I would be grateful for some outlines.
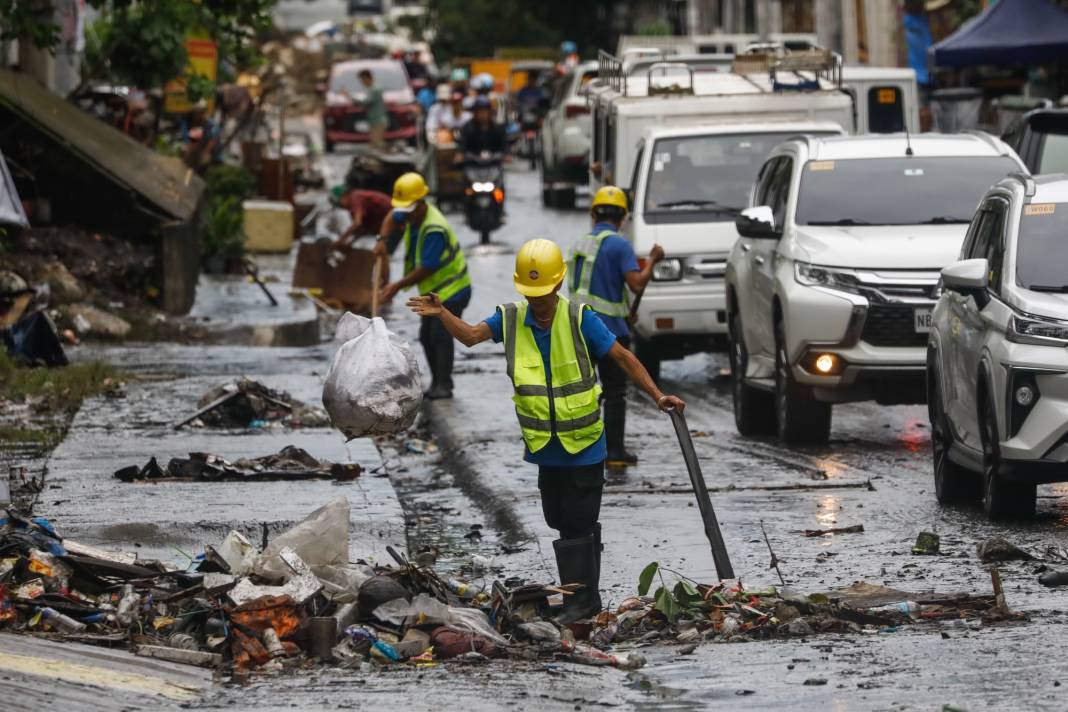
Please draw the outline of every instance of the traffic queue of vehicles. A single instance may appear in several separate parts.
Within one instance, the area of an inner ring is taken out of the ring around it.
[[[874,399],[881,404],[928,403],[936,497],[944,504],[978,498],[991,518],[1034,514],[1036,484],[1068,480],[1068,255],[1068,176],[1030,176],[1068,169],[1068,110],[1045,108],[1025,114],[999,139],[984,133],[920,134],[915,76],[908,68],[843,67],[840,58],[817,47],[790,52],[766,45],[738,55],[672,55],[632,48],[622,60],[602,52],[598,62],[581,63],[555,79],[536,145],[545,207],[573,208],[576,186],[617,184],[628,192],[631,212],[623,233],[640,255],[659,243],[667,255],[656,265],[633,324],[636,354],[656,379],[663,361],[703,351],[728,351],[735,422],[742,435],[776,435],[789,446],[827,443],[834,404]],[[359,117],[328,108],[327,141],[345,139],[338,126],[360,134]],[[338,65],[330,84],[342,92],[360,67]]]
[[[743,435],[774,434],[791,446],[828,442],[833,404],[863,400],[929,404],[937,497],[947,503],[979,496],[990,518],[1033,514],[1036,483],[1068,481],[1068,277],[1064,267],[1068,238],[1068,177],[1029,177],[1028,170],[1063,165],[1065,132],[1054,109],[1029,113],[1002,141],[984,133],[919,134],[915,78],[909,69],[842,68],[836,57],[820,50],[783,53],[769,56],[738,55],[727,73],[718,57],[688,64],[686,57],[637,57],[627,62],[603,55],[587,97],[591,107],[590,186],[615,183],[628,190],[633,210],[625,233],[639,253],[658,243],[667,252],[645,294],[634,326],[637,354],[655,376],[662,361],[701,351],[726,349],[730,358],[735,421]]]

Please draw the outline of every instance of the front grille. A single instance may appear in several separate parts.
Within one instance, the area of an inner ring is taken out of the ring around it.
[[[341,122],[341,130],[350,133],[366,133],[366,126],[363,130],[357,129],[357,122],[366,122],[366,117],[364,113],[359,111],[350,111],[345,114]],[[395,131],[403,128],[399,115],[393,112],[387,112],[387,131]]]
[[[915,329],[915,309],[910,307],[894,307],[872,306],[869,310],[860,339],[874,346],[895,346],[902,347],[925,346],[928,340],[927,333],[917,333]]]

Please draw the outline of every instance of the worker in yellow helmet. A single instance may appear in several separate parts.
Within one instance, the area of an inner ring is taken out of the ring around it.
[[[490,339],[504,344],[508,376],[513,381],[515,409],[525,445],[525,461],[538,465],[543,512],[548,525],[561,533],[554,545],[561,583],[584,583],[581,593],[566,597],[561,622],[573,622],[601,611],[599,591],[601,530],[598,520],[604,477],[606,446],[598,399],[601,390],[594,370],[595,362],[608,357],[665,411],[686,407],[680,398],[662,393],[636,357],[622,346],[593,311],[558,294],[568,271],[559,247],[549,240],[537,239],[525,243],[516,257],[514,285],[525,300],[498,306],[494,314],[478,324],[465,323],[445,308],[434,294],[409,299],[408,304],[419,316],[439,318],[448,332],[468,348]]]
[[[572,246],[569,259],[571,267],[570,294],[573,300],[589,305],[598,315],[624,349],[630,347],[631,337],[629,320],[631,303],[630,293],[640,294],[651,279],[654,265],[664,257],[664,250],[654,244],[644,265],[640,267],[633,247],[619,232],[627,215],[628,202],[624,191],[615,186],[604,186],[596,192],[591,206],[592,230]],[[626,413],[626,375],[611,358],[605,358],[598,363],[603,389],[602,397],[607,445],[608,465],[627,466],[637,463],[637,457],[626,450],[624,444]]]
[[[395,181],[392,200],[393,211],[383,222],[375,252],[377,258],[385,255],[390,237],[403,231],[404,249],[404,277],[381,288],[382,301],[389,301],[402,289],[416,286],[421,295],[436,293],[445,309],[459,318],[470,301],[472,289],[464,255],[454,232],[442,213],[425,199],[430,191],[423,177],[417,173],[406,173]],[[422,320],[420,337],[432,375],[432,385],[425,395],[429,399],[451,398],[453,394],[452,374],[454,359],[454,347],[452,339],[439,320],[427,317]]]

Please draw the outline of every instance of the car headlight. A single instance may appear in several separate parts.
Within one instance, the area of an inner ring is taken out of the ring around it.
[[[1007,334],[1010,341],[1027,344],[1063,347],[1068,346],[1068,322],[1049,320],[1018,314],[1014,314],[1011,319],[1009,329]]]
[[[653,280],[658,281],[676,281],[681,279],[682,273],[682,265],[680,260],[675,258],[664,259],[656,263],[653,268],[652,275]]]
[[[860,293],[858,278],[851,272],[799,262],[795,262],[795,278],[798,283],[807,286],[820,286],[852,293]]]

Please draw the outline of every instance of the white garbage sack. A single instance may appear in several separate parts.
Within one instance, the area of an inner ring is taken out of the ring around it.
[[[347,497],[341,496],[312,512],[308,517],[270,542],[267,547],[255,561],[254,573],[269,580],[288,580],[293,577],[293,570],[280,556],[284,549],[290,549],[306,564],[311,567],[331,565],[342,565],[348,563],[349,547],[348,543],[350,507]]]
[[[413,424],[422,401],[422,386],[418,366],[409,345],[387,329],[382,318],[369,319],[347,312],[338,323],[336,339],[344,342],[335,354],[324,386],[322,400],[333,424],[350,439],[371,434],[386,434],[406,430]]]

